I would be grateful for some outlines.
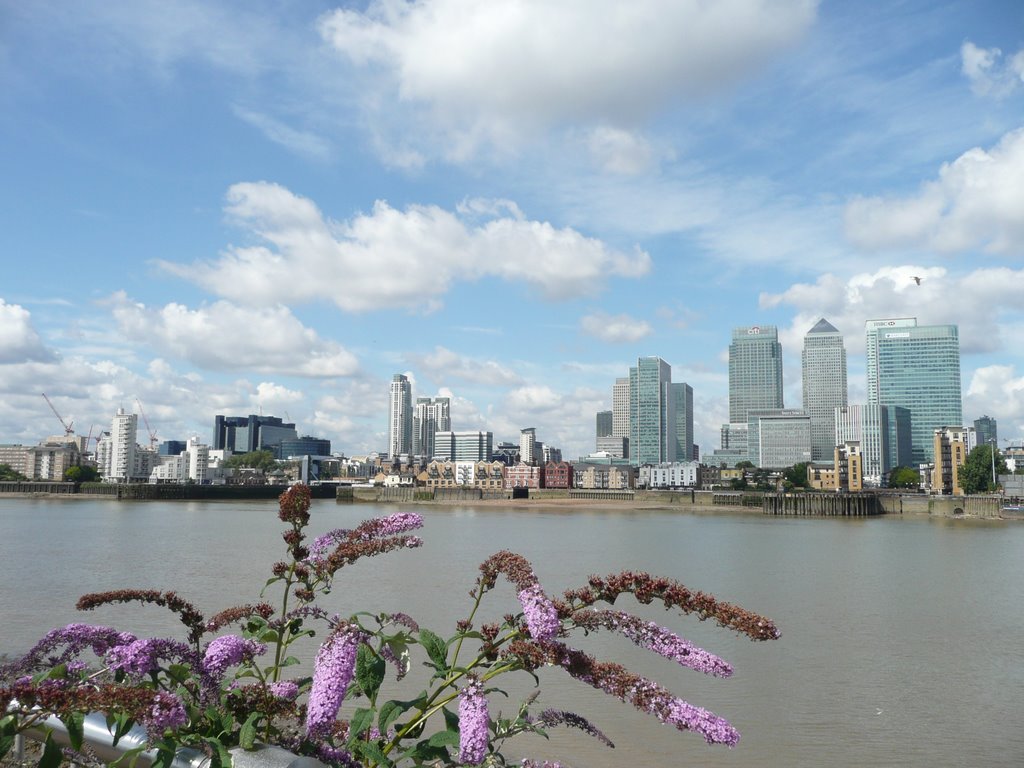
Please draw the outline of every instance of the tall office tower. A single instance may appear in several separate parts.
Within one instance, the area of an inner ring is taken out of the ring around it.
[[[869,404],[879,403],[878,386],[877,342],[880,336],[884,337],[887,333],[904,331],[897,330],[917,326],[916,318],[905,318],[897,318],[868,320],[866,324],[866,346],[865,350],[867,379],[867,400]]]
[[[919,326],[914,318],[902,318],[898,320],[871,320],[867,325],[868,364],[867,373],[869,399],[874,391],[878,404],[906,408],[910,417],[911,451],[911,467],[934,460],[934,430],[949,426],[962,426],[962,410],[958,327],[953,325]]]
[[[612,400],[613,405],[612,412],[612,436],[628,438],[630,434],[630,377],[617,378],[613,387]]]
[[[612,437],[613,411],[600,411],[596,413],[596,432],[595,434],[596,438],[608,437]]]
[[[437,431],[451,431],[450,406],[450,398],[446,397],[431,398],[427,397],[418,397],[413,412],[413,430],[412,453],[418,456],[423,456],[429,459],[433,457],[435,446],[434,436]]]
[[[390,387],[389,434],[388,453],[391,458],[410,453],[412,449],[412,409],[411,384],[407,376],[400,374],[394,374]]]
[[[835,409],[847,406],[847,373],[846,354],[843,337],[839,331],[822,317],[805,335],[802,356],[802,368],[803,408],[810,415],[812,461],[828,462],[833,460],[835,446]]]
[[[538,463],[540,457],[536,437],[536,429],[531,427],[522,429],[520,439],[520,462],[532,465]]]
[[[119,408],[112,421],[110,432],[110,446],[105,474],[105,480],[115,482],[127,482],[132,478],[136,462],[135,457],[137,438],[138,415],[134,413],[125,413],[124,408]]]
[[[782,351],[775,325],[734,328],[729,353],[729,421],[733,424],[747,422],[747,410],[783,409],[783,384]]]
[[[630,368],[630,420],[629,453],[631,463],[636,466],[666,462],[675,460],[676,431],[675,401],[671,391],[671,369],[668,363],[658,357],[640,357],[636,367]]]
[[[748,434],[747,457],[756,467],[763,468],[782,469],[796,464],[809,462],[811,455],[811,426],[810,417],[803,409],[773,409],[757,410],[748,410]]]
[[[973,422],[977,439],[977,445],[994,445],[998,446],[997,425],[996,419],[985,415]]]
[[[693,392],[692,387],[685,383],[671,383],[670,388],[675,414],[675,461],[695,461],[693,439],[694,435],[693,420]]]

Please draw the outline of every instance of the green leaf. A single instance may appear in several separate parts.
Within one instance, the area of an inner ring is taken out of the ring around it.
[[[15,720],[13,715],[9,715],[0,719],[0,760],[4,757],[11,748],[16,738],[16,727]]]
[[[84,735],[84,728],[85,712],[73,712],[60,717],[60,719],[67,729],[71,748],[77,751],[81,749]]]
[[[388,728],[411,706],[411,702],[406,703],[391,700],[384,703],[380,709],[378,721],[378,727],[382,734],[387,733]]]
[[[257,736],[257,724],[262,716],[260,712],[252,712],[249,716],[239,731],[239,745],[246,750],[252,750]]]
[[[146,749],[146,745],[141,745],[123,753],[114,761],[110,764],[112,768],[115,766],[122,766],[125,768],[134,768],[140,756]]]
[[[437,635],[428,629],[422,628],[419,633],[419,638],[427,653],[434,665],[439,671],[443,671],[447,670],[447,659],[446,646],[443,640]]]
[[[274,644],[280,639],[278,631],[273,628],[268,628],[259,633],[258,638],[260,641],[268,644]]]
[[[38,768],[57,768],[63,760],[63,754],[62,749],[53,741],[52,732],[47,734],[42,755],[37,764]]]
[[[134,719],[124,712],[113,716],[115,726],[112,731],[113,737],[112,746],[116,746],[122,737],[129,732],[134,725]],[[110,728],[108,721],[108,731]]]
[[[361,644],[358,648],[356,666],[356,679],[360,687],[373,703],[375,702],[378,691],[384,679],[386,662],[367,645]]]
[[[349,742],[352,743],[357,739],[371,727],[374,717],[374,710],[366,708],[358,708],[353,715],[350,724],[350,733]]]
[[[294,656],[287,656],[279,665],[280,668],[297,665],[300,664],[300,660]]]
[[[452,711],[445,707],[442,710],[447,729],[457,731],[459,730],[459,717],[457,713]]]
[[[182,683],[189,679],[190,675],[190,668],[188,665],[180,664],[170,664],[167,670],[167,673],[171,680],[176,683]]]
[[[45,673],[38,675],[34,678],[34,682],[40,682],[44,680],[57,679],[63,679],[67,677],[67,664],[58,664],[46,671]]]
[[[457,746],[459,743],[459,731],[446,730],[435,733],[429,738],[428,743],[432,746],[440,747],[441,746]]]
[[[421,760],[443,760],[449,758],[448,750],[443,747],[431,745],[428,740],[424,740],[417,743],[415,748],[412,753],[413,756]]]
[[[356,745],[356,751],[379,766],[394,766],[394,762],[387,757],[376,743],[364,741],[360,742]]]

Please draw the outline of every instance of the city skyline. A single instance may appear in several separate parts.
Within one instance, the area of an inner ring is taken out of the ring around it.
[[[737,0],[723,22],[714,7],[650,0],[628,5],[529,6],[510,27],[495,2],[460,13],[453,1],[320,3],[284,10],[271,4],[111,2],[60,5],[42,0],[0,9],[0,115],[5,273],[0,289],[0,441],[31,443],[61,431],[41,392],[80,436],[103,427],[118,408],[144,402],[146,419],[162,437],[206,436],[213,413],[278,413],[351,455],[388,446],[388,381],[398,371],[418,395],[449,399],[452,427],[512,440],[527,426],[571,457],[594,450],[594,413],[614,409],[612,386],[639,357],[659,356],[693,389],[694,441],[709,457],[728,414],[728,328],[778,327],[787,407],[802,404],[801,347],[808,329],[825,317],[847,340],[849,403],[867,403],[864,323],[871,318],[917,317],[922,324],[959,326],[964,423],[992,415],[1005,439],[1024,438],[1024,315],[1016,287],[1024,283],[1024,47],[1024,6],[1007,2],[874,2],[854,8],[805,0],[766,5]],[[454,67],[420,54],[448,50]]]

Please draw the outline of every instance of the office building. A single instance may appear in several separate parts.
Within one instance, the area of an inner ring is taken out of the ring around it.
[[[446,397],[431,398],[427,397],[418,397],[414,408],[412,425],[413,433],[412,451],[415,455],[432,459],[435,449],[435,433],[441,431],[451,431],[450,406],[450,398]]]
[[[630,432],[630,377],[621,377],[616,379],[612,394],[612,436],[617,437],[629,438]]]
[[[613,436],[613,411],[609,410],[596,412],[596,439]]]
[[[675,402],[671,387],[671,369],[668,363],[658,357],[640,357],[636,367],[630,368],[630,429],[629,444],[630,460],[633,465],[654,464],[674,460],[676,440]]]
[[[303,436],[294,439],[290,438],[280,441],[277,458],[284,459],[290,457],[313,456],[329,456],[331,452],[331,440],[309,436]]]
[[[962,411],[958,328],[954,325],[918,326],[915,318],[900,318],[895,320],[872,320],[867,323],[867,373],[869,401],[873,395],[878,404],[906,408],[909,413],[911,438],[911,461],[906,463],[911,466],[932,462],[934,458],[934,431],[945,426],[963,424]]]
[[[270,450],[280,459],[279,450],[282,441],[298,439],[298,434],[293,423],[287,423],[278,417],[250,414],[246,416],[233,416],[215,415],[212,442],[210,448],[214,450],[229,450],[235,453],[242,454],[260,450]]]
[[[985,415],[973,422],[978,445],[994,445],[998,447],[997,423],[996,419]]]
[[[682,462],[687,462],[695,460],[694,452],[693,401],[693,389],[687,383],[670,383],[670,390],[672,401],[672,410],[674,411],[675,437],[674,460]]]
[[[833,459],[835,446],[835,409],[847,406],[847,361],[843,337],[839,331],[822,317],[805,335],[802,356],[802,374],[803,408],[810,417],[812,461],[827,462]]]
[[[759,468],[782,469],[801,463],[811,462],[811,427],[810,416],[801,409],[765,409],[748,411],[748,426],[747,449],[748,460]]]
[[[390,385],[389,414],[388,452],[389,457],[395,458],[401,455],[411,453],[413,429],[412,420],[412,407],[411,384],[407,376],[400,374],[394,374]]]
[[[531,465],[535,465],[539,463],[540,459],[540,451],[536,437],[536,428],[522,428],[520,438],[520,463]]]
[[[492,461],[493,436],[492,432],[472,431],[443,431],[435,433],[435,457],[439,460],[464,461]]]
[[[783,409],[783,382],[782,351],[775,325],[734,328],[729,349],[729,422],[734,424],[747,422],[747,412],[751,410]]]

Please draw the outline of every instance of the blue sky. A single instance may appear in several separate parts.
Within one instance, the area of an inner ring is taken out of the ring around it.
[[[0,430],[0,442],[32,442],[62,430],[39,393],[45,392],[81,435],[107,427],[117,407],[143,408],[159,439],[210,438],[214,413],[280,415],[350,455],[386,448],[387,382],[396,371],[411,375],[415,395],[451,395],[454,429],[488,429],[505,441],[528,425],[572,458],[593,448],[594,412],[611,407],[611,384],[641,355],[661,355],[695,391],[696,441],[709,453],[727,416],[727,347],[732,326],[776,324],[784,347],[786,406],[799,407],[801,338],[822,315],[846,335],[851,402],[864,401],[863,322],[892,315],[960,325],[965,421],[992,414],[1004,439],[1024,434],[1024,5],[1013,0],[822,2],[807,0],[565,0],[561,2],[438,0],[317,3],[0,0]]]

